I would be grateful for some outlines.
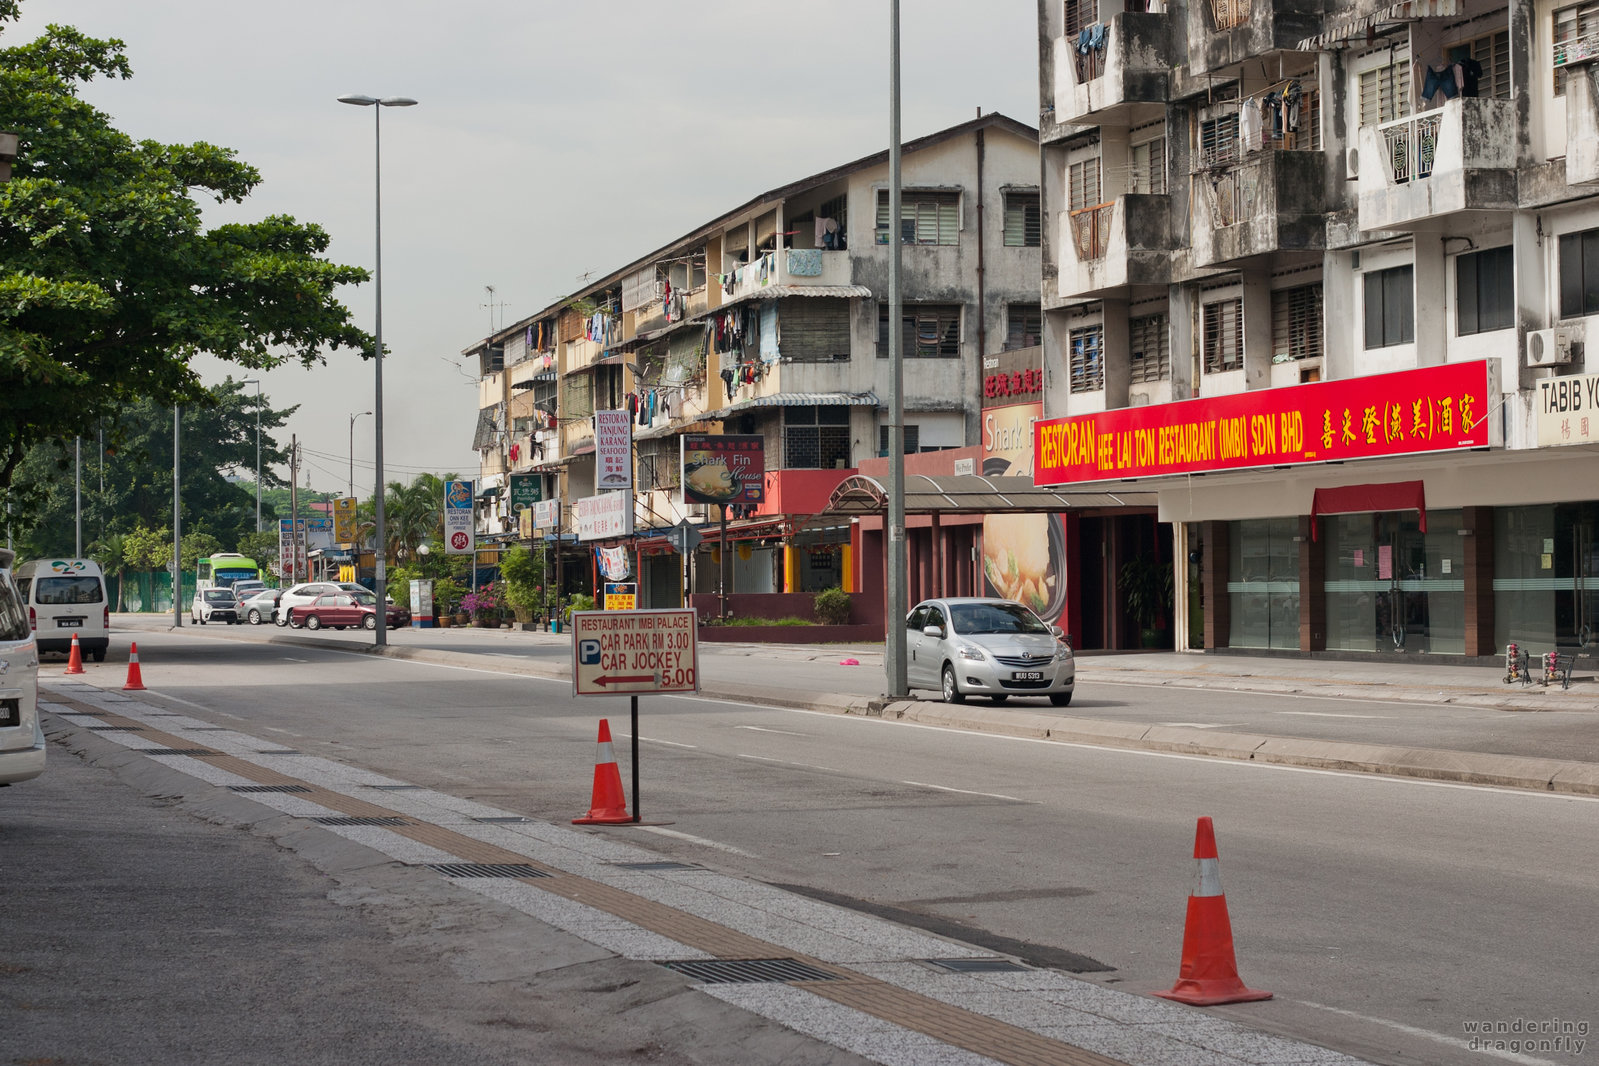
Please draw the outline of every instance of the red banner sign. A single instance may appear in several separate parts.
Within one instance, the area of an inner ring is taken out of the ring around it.
[[[1034,482],[1040,486],[1187,473],[1346,460],[1488,446],[1488,362],[1474,361],[1338,381],[1315,383],[1042,421],[1035,426]]]

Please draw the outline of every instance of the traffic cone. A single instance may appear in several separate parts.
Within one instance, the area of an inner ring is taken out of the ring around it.
[[[1172,990],[1154,995],[1195,1005],[1205,1006],[1270,999],[1273,993],[1246,988],[1238,975],[1229,917],[1219,875],[1219,860],[1211,817],[1200,817],[1198,821],[1194,854],[1198,864],[1199,885],[1196,892],[1189,895],[1179,977]]]
[[[68,665],[65,671],[68,675],[85,673],[82,663],[78,636],[75,632],[72,637]]]
[[[145,686],[142,681],[142,674],[140,668],[136,642],[132,642],[131,646],[127,677],[124,687],[124,691],[131,691],[144,690]]]
[[[633,818],[627,811],[621,778],[614,752],[608,720],[601,718],[598,735],[598,754],[594,774],[591,809],[586,816],[573,820],[573,824],[615,824],[632,822]]]

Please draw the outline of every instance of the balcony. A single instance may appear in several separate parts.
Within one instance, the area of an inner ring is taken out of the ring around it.
[[[1599,183],[1599,90],[1595,83],[1595,72],[1599,70],[1599,33],[1555,44],[1554,61],[1557,78],[1563,79],[1566,105],[1566,179],[1569,184]]]
[[[1187,5],[1188,71],[1194,75],[1223,72],[1228,67],[1277,52],[1295,52],[1300,41],[1319,32],[1323,23],[1322,3],[1302,0],[1197,0]]]
[[[1457,97],[1439,108],[1380,125],[1360,129],[1357,155],[1359,224],[1362,230],[1403,229],[1465,211],[1510,210],[1516,207],[1517,112],[1511,100]]]
[[[1104,126],[1127,126],[1143,119],[1134,116],[1157,109],[1135,105],[1162,105],[1168,98],[1168,81],[1172,65],[1170,57],[1170,16],[1164,13],[1122,12],[1074,37],[1058,37],[1054,42],[1054,120],[1060,123],[1084,122]]]
[[[1294,150],[1256,153],[1244,163],[1198,172],[1194,182],[1197,194],[1191,231],[1195,266],[1209,266],[1282,250],[1312,250],[1325,248],[1326,155],[1319,151]]]
[[[1164,195],[1126,194],[1106,203],[1060,215],[1064,228],[1059,245],[1063,248],[1057,281],[1058,295],[1062,299],[1105,295],[1133,286],[1169,284],[1172,241],[1169,197]]]

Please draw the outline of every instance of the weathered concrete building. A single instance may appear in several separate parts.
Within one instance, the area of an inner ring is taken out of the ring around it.
[[[485,532],[509,535],[517,528],[507,490],[514,474],[541,474],[540,494],[572,506],[597,495],[594,413],[627,409],[634,427],[633,535],[594,542],[626,547],[635,556],[644,606],[676,605],[680,597],[680,559],[667,547],[665,532],[684,520],[704,524],[713,549],[718,507],[683,503],[679,445],[684,432],[755,434],[765,438],[765,499],[735,516],[728,536],[737,593],[807,593],[850,582],[849,529],[810,522],[834,486],[862,460],[886,449],[883,403],[887,395],[888,160],[886,150],[760,195],[465,350],[481,367],[478,434]],[[1042,324],[1037,131],[1002,115],[987,115],[903,145],[902,271],[906,449],[913,452],[960,447],[977,440],[982,353],[1037,344]],[[696,588],[715,589],[717,567],[704,566]]]
[[[1599,307],[1599,13],[1592,5],[1481,0],[1039,0],[1043,161],[1045,410],[1036,456],[1040,484],[1115,483],[1158,492],[1159,526],[1133,522],[1102,531],[1105,565],[1093,582],[1114,589],[1128,560],[1155,549],[1174,564],[1176,647],[1490,657],[1512,641],[1541,650],[1588,644],[1599,605],[1599,468],[1591,454],[1599,433],[1599,365],[1586,365],[1586,332]],[[1103,597],[1104,626],[1127,624],[1115,592]]]

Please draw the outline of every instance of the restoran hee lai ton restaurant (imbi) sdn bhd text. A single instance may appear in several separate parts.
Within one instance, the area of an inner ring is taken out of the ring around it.
[[[1599,474],[1580,435],[1584,387],[1518,392],[1513,382],[1502,386],[1500,360],[1491,359],[1041,420],[1036,427],[1033,474],[1039,487],[1130,481],[1158,494],[1160,522],[1172,524],[1178,647],[1497,656],[1512,641],[1544,647],[1584,644],[1599,628]]]

